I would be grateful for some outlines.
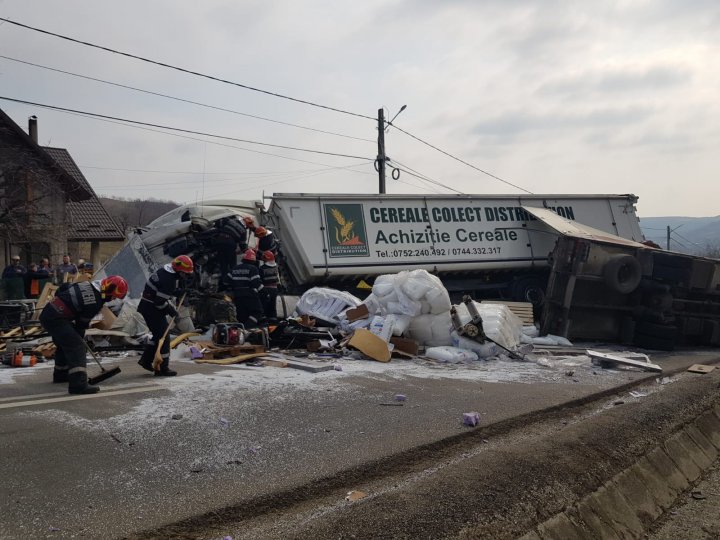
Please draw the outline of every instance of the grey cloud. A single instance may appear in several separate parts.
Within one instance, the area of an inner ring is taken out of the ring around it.
[[[500,115],[486,121],[476,123],[472,130],[473,134],[485,136],[508,137],[516,136],[531,131],[560,131],[570,129],[595,128],[609,126],[629,126],[646,120],[653,112],[651,108],[637,107],[596,109],[583,113],[574,113],[560,112],[555,114],[511,113]]]
[[[658,65],[633,70],[632,68],[610,70],[599,73],[583,73],[573,77],[551,81],[540,86],[538,90],[538,94],[549,95],[562,95],[600,93],[614,93],[633,92],[645,89],[655,90],[678,86],[689,83],[693,78],[693,73],[689,69],[682,66]]]

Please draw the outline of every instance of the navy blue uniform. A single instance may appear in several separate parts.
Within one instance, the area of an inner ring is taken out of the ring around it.
[[[263,284],[263,288],[261,292],[263,308],[265,316],[269,319],[277,319],[277,305],[278,287],[280,279],[278,265],[274,262],[262,262],[260,268],[260,272]]]
[[[55,298],[43,308],[40,317],[41,324],[48,332],[57,348],[55,355],[55,366],[53,378],[54,382],[63,382],[68,381],[70,390],[76,389],[80,390],[87,387],[86,352],[86,345],[84,341],[84,334],[94,316],[98,314],[105,302],[101,295],[99,287],[90,282],[82,282],[74,284],[61,286],[56,293]]]
[[[256,327],[263,318],[263,310],[260,297],[260,292],[263,288],[262,280],[257,266],[243,260],[241,263],[234,267],[226,277],[226,281],[232,290],[233,296],[238,322],[242,323],[247,328]]]
[[[147,344],[138,363],[145,369],[152,371],[152,363],[157,349],[157,345],[167,329],[169,324],[166,316],[177,316],[177,311],[170,302],[179,292],[180,280],[179,274],[175,272],[170,264],[166,264],[151,275],[145,287],[137,310],[144,318],[153,338],[152,343]],[[166,338],[159,352],[163,360],[159,371],[169,373],[170,343]]]

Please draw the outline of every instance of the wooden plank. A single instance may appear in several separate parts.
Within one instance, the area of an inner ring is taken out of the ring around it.
[[[36,320],[39,319],[40,314],[45,305],[54,298],[56,292],[59,287],[50,283],[46,283],[35,305],[35,308],[33,313],[32,320]]]
[[[530,325],[534,324],[533,308],[532,303],[526,302],[516,302],[500,300],[483,300],[480,304],[498,304],[507,306],[510,310],[513,313],[526,325]]]
[[[198,363],[202,363],[220,365],[226,365],[240,363],[255,358],[266,356],[267,353],[253,353],[251,354],[246,354],[220,359],[196,359],[195,362]]]

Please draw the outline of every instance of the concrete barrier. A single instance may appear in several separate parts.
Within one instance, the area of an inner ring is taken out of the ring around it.
[[[616,475],[594,492],[586,496],[573,506],[541,523],[533,530],[522,536],[521,540],[548,540],[594,538],[640,538],[648,527],[656,520],[717,460],[720,449],[720,407],[714,406],[642,456],[636,463]]]

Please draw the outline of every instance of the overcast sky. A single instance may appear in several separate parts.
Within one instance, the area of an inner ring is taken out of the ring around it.
[[[640,215],[714,216],[720,214],[720,7],[718,0],[624,0],[599,2],[499,0],[407,0],[319,1],[217,0],[191,1],[127,0],[121,2],[0,0],[0,16],[45,30],[268,91],[374,118],[381,106],[391,118],[405,104],[396,126],[491,174],[534,193],[635,193]],[[189,134],[169,134],[0,100],[0,107],[25,129],[28,115],[38,115],[40,144],[67,148],[99,195],[150,197],[186,202],[204,198],[257,199],[275,192],[326,192],[377,193],[378,181],[372,162],[377,153],[377,122],[232,86],[59,39],[4,22],[0,26],[0,56],[235,111],[223,111],[84,79],[0,58],[0,95],[7,97],[234,138],[353,156],[338,157]],[[461,163],[392,128],[386,134],[387,153],[396,163],[464,193],[521,194],[520,190]],[[387,179],[387,193],[450,193],[401,171],[399,180]]]

